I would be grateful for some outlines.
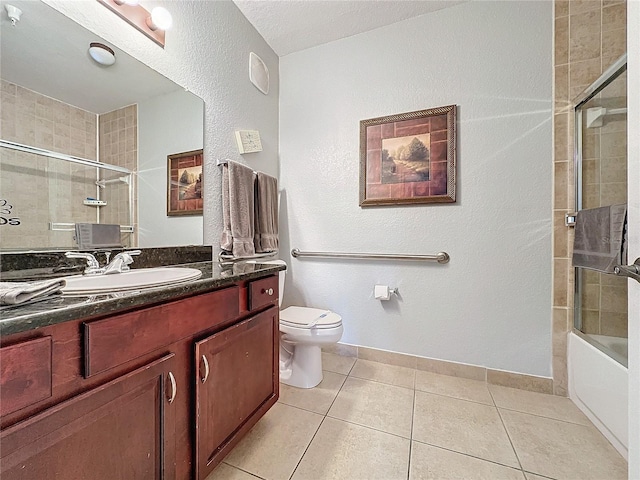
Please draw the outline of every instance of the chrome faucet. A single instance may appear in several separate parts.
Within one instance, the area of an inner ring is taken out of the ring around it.
[[[133,256],[142,254],[140,250],[133,250],[129,251],[118,253],[113,259],[103,270],[102,274],[112,274],[125,272],[130,270],[129,265],[133,263]]]
[[[103,273],[103,269],[101,269],[99,264],[94,255],[90,253],[78,252],[70,252],[72,251],[64,253],[67,258],[81,258],[87,260],[87,266],[84,271],[84,274],[89,275],[97,275]]]
[[[106,266],[101,268],[94,255],[90,253],[78,252],[66,252],[65,255],[68,258],[81,258],[87,260],[87,266],[84,271],[84,275],[95,275],[112,274],[125,272],[130,270],[129,265],[133,263],[133,256],[141,254],[140,249],[118,253]]]

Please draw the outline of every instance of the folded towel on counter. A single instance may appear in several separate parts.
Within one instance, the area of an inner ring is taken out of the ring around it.
[[[228,161],[223,167],[222,201],[223,199],[223,231],[221,239],[221,249],[232,254],[236,258],[246,257],[255,255],[254,238],[254,200],[255,178],[253,170],[236,162]]]
[[[627,211],[626,204],[581,210],[576,215],[573,261],[573,266],[594,270],[605,273],[613,273],[616,265],[626,265],[626,244],[625,240]]]
[[[278,250],[279,243],[278,236],[278,187],[276,178],[258,171],[256,180],[255,219],[255,224],[254,241],[256,253],[274,252]]]
[[[0,305],[11,305],[23,303],[37,298],[41,298],[52,295],[57,293],[61,293],[61,289],[66,285],[65,279],[53,279],[53,280],[26,282],[0,282]]]

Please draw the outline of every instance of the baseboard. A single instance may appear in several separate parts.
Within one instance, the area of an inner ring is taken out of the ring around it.
[[[372,348],[340,343],[323,347],[324,352],[378,362],[393,365],[406,367],[445,375],[484,381],[491,384],[548,394],[553,394],[553,382],[552,378],[486,368],[481,366],[429,358]]]

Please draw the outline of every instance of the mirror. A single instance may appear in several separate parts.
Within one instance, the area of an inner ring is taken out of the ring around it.
[[[73,223],[116,223],[121,225],[123,244],[127,247],[152,247],[202,244],[203,234],[202,216],[167,216],[168,156],[201,150],[203,146],[204,101],[110,44],[46,4],[31,0],[1,0],[2,16],[0,34],[0,66],[2,101],[0,164],[0,248],[4,251],[42,250],[75,248]],[[88,50],[92,42],[102,43],[114,51],[116,60],[112,66],[100,65],[91,59]],[[13,27],[4,13],[7,2],[23,11],[20,20]]]

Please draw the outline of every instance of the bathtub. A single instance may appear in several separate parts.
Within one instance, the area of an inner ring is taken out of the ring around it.
[[[620,453],[628,461],[628,371],[624,366],[591,344],[583,338],[581,333],[569,332],[568,337],[568,359],[569,393],[570,398],[586,415]],[[605,345],[615,353],[612,354],[622,356],[626,349],[626,339],[594,335],[600,343]]]

